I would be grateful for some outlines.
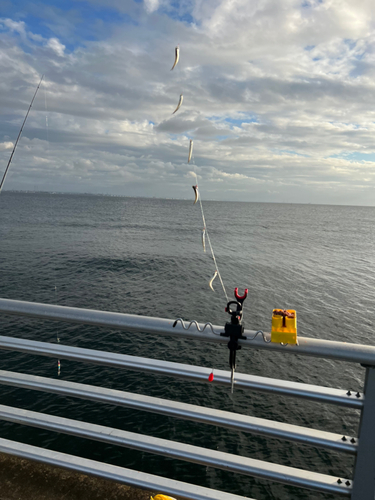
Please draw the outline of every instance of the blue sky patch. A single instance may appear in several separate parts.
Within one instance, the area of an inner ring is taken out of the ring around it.
[[[350,49],[354,49],[357,43],[357,42],[351,39],[344,39],[344,42]]]
[[[303,0],[301,3],[301,8],[306,8],[304,9],[311,8],[315,7],[315,6],[311,0]],[[323,0],[317,0],[316,4],[317,3],[319,4],[323,3]]]
[[[244,115],[237,118],[214,116],[207,117],[208,120],[218,123],[225,123],[230,125],[230,129],[237,127],[241,128],[242,123],[243,124],[250,123],[259,123],[258,117],[255,115],[242,113]]]
[[[344,151],[344,153],[333,155],[328,158],[333,158],[349,160],[350,161],[358,161],[362,162],[364,161],[371,162],[375,162],[375,153],[367,153],[355,152],[345,153]]]
[[[239,127],[244,123],[257,123],[259,122],[257,117],[253,116],[251,117],[245,118],[247,117],[239,118],[229,118],[229,117],[224,119],[225,122],[230,124],[234,126],[239,126]]]
[[[92,41],[104,38],[110,34],[109,26],[124,24],[137,25],[137,21],[127,14],[121,13],[112,8],[92,4],[86,1],[62,0],[50,0],[47,5],[41,2],[32,3],[25,0],[20,0],[16,2],[10,2],[4,7],[2,15],[18,22],[23,21],[27,31],[41,36],[46,39],[55,37],[66,46],[68,51],[72,51],[78,46],[83,45],[85,41]]]
[[[366,53],[364,52],[362,52],[362,53],[354,55],[355,59],[359,61],[363,61],[362,60],[364,57]]]
[[[194,23],[194,19],[192,15],[186,10],[182,10],[180,2],[172,2],[166,7],[160,7],[159,12],[166,15],[172,19],[176,21],[184,22],[185,23],[190,24]]]

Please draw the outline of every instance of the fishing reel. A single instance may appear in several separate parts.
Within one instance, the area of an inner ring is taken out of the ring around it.
[[[229,363],[231,370],[231,391],[233,394],[234,375],[234,371],[236,368],[236,351],[242,349],[238,342],[241,339],[246,340],[246,336],[243,335],[244,331],[244,326],[242,325],[243,313],[243,303],[246,298],[249,290],[246,288],[243,296],[238,295],[238,288],[235,288],[234,293],[236,301],[228,301],[225,311],[230,315],[230,322],[225,323],[225,331],[219,334],[224,337],[231,337],[227,345],[230,351],[229,358]]]

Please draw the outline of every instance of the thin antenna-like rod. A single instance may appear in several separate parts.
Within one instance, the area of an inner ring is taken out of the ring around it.
[[[32,106],[35,98],[40,86],[44,76],[43,74],[42,77],[37,87],[31,102],[20,130],[14,146],[10,157],[6,168],[2,179],[0,185],[0,194],[3,187],[11,162],[17,146],[18,142],[20,138],[25,124]]]

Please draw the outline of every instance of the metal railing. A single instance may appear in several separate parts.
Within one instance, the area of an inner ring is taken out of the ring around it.
[[[248,390],[268,392],[358,409],[361,413],[358,436],[347,436],[259,418],[106,388],[0,370],[0,384],[74,397],[116,405],[275,438],[288,440],[349,454],[356,455],[353,478],[340,478],[194,446],[36,412],[0,405],[0,419],[103,442],[238,473],[322,492],[340,494],[355,500],[374,500],[375,486],[375,347],[305,338],[299,336],[299,346],[265,343],[254,331],[245,330],[246,340],[239,341],[242,346],[250,348],[276,350],[288,354],[295,354],[348,361],[366,366],[366,379],[363,393],[355,392],[244,374],[236,374],[234,386]],[[201,331],[205,325],[193,325],[188,329],[179,323],[173,327],[173,320],[0,299],[0,313],[44,319],[109,327],[129,331],[136,331],[198,339],[203,341],[227,343],[227,339],[216,334],[224,329],[217,325]],[[196,500],[210,499],[238,500],[242,497],[160,477],[14,442],[0,438],[0,451],[11,454],[116,480],[127,484]],[[211,370],[202,367],[61,345],[0,336],[0,349],[70,360],[170,376],[206,383]],[[216,369],[213,383],[231,386],[230,372]]]

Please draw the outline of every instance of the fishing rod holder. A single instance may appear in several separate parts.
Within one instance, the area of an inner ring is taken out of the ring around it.
[[[248,338],[243,335],[244,331],[244,326],[242,325],[243,313],[243,303],[246,298],[248,293],[248,289],[245,289],[244,295],[240,296],[238,293],[238,288],[235,288],[234,293],[236,300],[228,302],[225,310],[230,316],[230,322],[225,323],[225,331],[219,334],[224,337],[231,337],[227,345],[230,351],[229,360],[229,364],[232,371],[234,371],[236,367],[236,351],[242,349],[237,340],[245,340]],[[235,308],[231,307],[235,305]]]

